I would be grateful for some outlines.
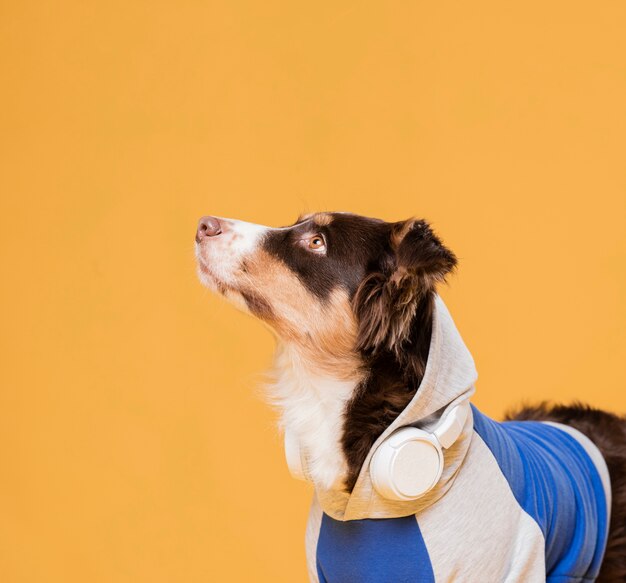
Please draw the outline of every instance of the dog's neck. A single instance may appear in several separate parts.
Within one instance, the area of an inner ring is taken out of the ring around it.
[[[274,381],[270,388],[270,399],[281,411],[281,426],[297,437],[307,457],[308,473],[314,484],[326,489],[344,489],[348,470],[348,465],[342,447],[346,406],[353,396],[362,379],[362,374],[355,365],[352,374],[338,378],[330,374],[309,360],[295,344],[279,342],[277,347],[274,370]]]
[[[352,491],[363,463],[376,439],[407,405],[415,394],[423,376],[428,356],[432,321],[432,298],[428,297],[414,319],[409,340],[410,348],[399,355],[389,351],[382,351],[375,356],[358,355],[349,351],[324,356],[323,351],[312,352],[310,346],[304,349],[297,343],[278,340],[274,372],[274,382],[271,386],[270,398],[281,411],[281,425],[298,439],[307,457],[308,473],[314,483],[324,489],[338,489]]]

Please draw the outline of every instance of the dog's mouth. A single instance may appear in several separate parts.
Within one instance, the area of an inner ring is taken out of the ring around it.
[[[223,295],[226,289],[226,285],[218,276],[215,271],[211,266],[211,262],[205,257],[203,255],[199,244],[196,244],[196,251],[197,271],[199,279],[205,286],[213,291]]]
[[[247,258],[254,257],[258,251],[260,242],[265,233],[269,231],[268,227],[231,219],[207,216],[200,219],[196,233],[195,252],[198,264],[198,274],[202,282],[209,287],[223,293],[225,289],[234,290],[240,288],[248,278],[242,271],[242,265]]]
[[[211,291],[223,297],[239,308],[248,313],[249,309],[243,296],[251,296],[246,291],[246,286],[244,282],[240,280],[239,273],[240,269],[236,268],[232,274],[228,264],[228,259],[212,253],[207,257],[203,250],[203,245],[197,242],[196,246],[197,274],[202,284]]]
[[[213,279],[217,279],[210,268],[208,264],[202,257],[198,256],[197,258],[198,270],[200,271],[201,275],[205,277],[209,277]]]

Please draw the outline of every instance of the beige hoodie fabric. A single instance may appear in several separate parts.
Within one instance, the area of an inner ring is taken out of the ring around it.
[[[462,339],[442,299],[436,296],[430,351],[424,377],[419,389],[409,404],[377,440],[364,463],[352,493],[316,488],[306,532],[306,548],[310,581],[322,583],[370,583],[412,581],[487,583],[508,582],[531,583],[546,580],[546,531],[540,519],[522,507],[518,484],[511,484],[511,474],[500,469],[497,445],[487,444],[474,428],[474,416],[480,414],[473,408],[457,441],[444,452],[444,470],[436,486],[423,497],[413,501],[398,501],[383,499],[374,488],[369,471],[371,457],[380,443],[398,428],[411,425],[427,430],[435,426],[446,411],[473,396],[477,374],[473,359]],[[420,540],[415,552],[421,558],[412,567],[413,556],[393,559],[404,552],[402,538],[393,541],[392,546],[366,538],[381,537],[376,532],[405,524],[407,520],[415,524],[415,538]],[[602,476],[606,499],[597,501],[599,509],[609,498],[608,474],[603,459],[594,454],[594,465]],[[548,580],[560,583],[594,580],[588,577],[578,578],[567,573]],[[402,519],[390,522],[371,519]],[[354,556],[354,565],[347,557]]]

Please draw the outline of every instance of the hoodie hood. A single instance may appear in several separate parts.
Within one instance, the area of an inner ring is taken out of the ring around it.
[[[461,402],[469,400],[473,392],[477,374],[473,359],[462,339],[442,299],[437,294],[433,315],[432,332],[428,358],[423,379],[414,397],[389,427],[379,436],[367,456],[352,493],[316,488],[316,496],[324,512],[336,520],[351,520],[369,518],[394,518],[415,514],[443,496],[451,486],[468,450],[473,432],[473,417],[469,414],[458,440],[448,449],[444,450],[444,467],[442,475],[435,487],[422,497],[411,501],[399,501],[389,500],[379,495],[373,486],[369,469],[372,456],[377,447],[394,431],[404,426],[413,426],[428,430],[434,427],[447,411]]]

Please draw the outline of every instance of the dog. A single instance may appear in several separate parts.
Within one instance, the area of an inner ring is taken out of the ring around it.
[[[198,275],[204,285],[265,324],[276,338],[277,348],[269,398],[280,409],[288,462],[293,473],[312,482],[316,490],[306,531],[307,561],[310,580],[325,583],[371,583],[411,581],[457,581],[473,583],[522,582],[626,581],[626,418],[578,403],[568,406],[542,404],[508,415],[504,422],[492,421],[470,404],[476,377],[473,361],[436,289],[457,266],[457,260],[425,220],[412,219],[390,222],[349,213],[322,212],[301,215],[293,225],[276,228],[211,216],[200,218],[195,237]]]

